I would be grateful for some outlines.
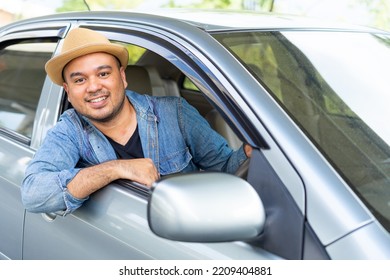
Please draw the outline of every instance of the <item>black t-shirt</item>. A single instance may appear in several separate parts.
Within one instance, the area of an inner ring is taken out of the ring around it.
[[[106,136],[110,143],[114,149],[119,159],[129,159],[140,158],[144,158],[143,150],[142,147],[138,130],[138,126],[137,126],[133,134],[125,146],[122,145],[116,142],[110,138]]]

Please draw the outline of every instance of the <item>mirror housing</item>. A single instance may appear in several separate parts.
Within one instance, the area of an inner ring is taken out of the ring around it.
[[[222,242],[252,239],[262,234],[265,222],[265,210],[261,200],[254,188],[246,181],[234,175],[214,172],[202,172],[198,173],[183,174],[166,177],[153,185],[148,205],[148,220],[150,229],[158,236],[172,240],[191,242]]]

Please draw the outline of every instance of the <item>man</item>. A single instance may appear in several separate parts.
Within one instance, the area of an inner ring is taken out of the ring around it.
[[[251,152],[249,147],[242,147],[234,152],[228,147],[225,140],[210,128],[206,121],[183,98],[169,97],[152,97],[125,90],[127,84],[125,71],[128,61],[128,51],[122,46],[110,43],[102,34],[84,28],[79,28],[71,30],[65,40],[60,54],[49,60],[45,67],[47,73],[54,83],[62,85],[73,108],[64,112],[56,126],[49,131],[44,141],[27,168],[25,178],[22,185],[22,200],[27,210],[33,212],[61,212],[65,215],[77,209],[93,193],[116,179],[129,179],[150,187],[162,175],[199,170],[217,170],[233,173]]]

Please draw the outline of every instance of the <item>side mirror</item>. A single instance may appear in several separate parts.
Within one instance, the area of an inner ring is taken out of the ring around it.
[[[161,237],[177,241],[198,242],[221,242],[251,239],[257,237],[263,230],[265,222],[265,212],[262,202],[257,193],[249,183],[238,177],[230,174],[211,172],[202,172],[198,173],[182,174],[164,178],[153,186],[148,205],[148,218],[149,226],[154,233]]]

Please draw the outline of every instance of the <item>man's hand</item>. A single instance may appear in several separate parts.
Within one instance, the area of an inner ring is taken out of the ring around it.
[[[139,158],[141,159],[120,160],[118,161],[120,170],[117,171],[121,172],[120,174],[120,179],[127,179],[138,182],[147,186],[151,186],[160,176],[152,160],[148,158]]]
[[[250,158],[252,153],[253,148],[249,145],[248,144],[244,144],[244,151],[247,157]]]

